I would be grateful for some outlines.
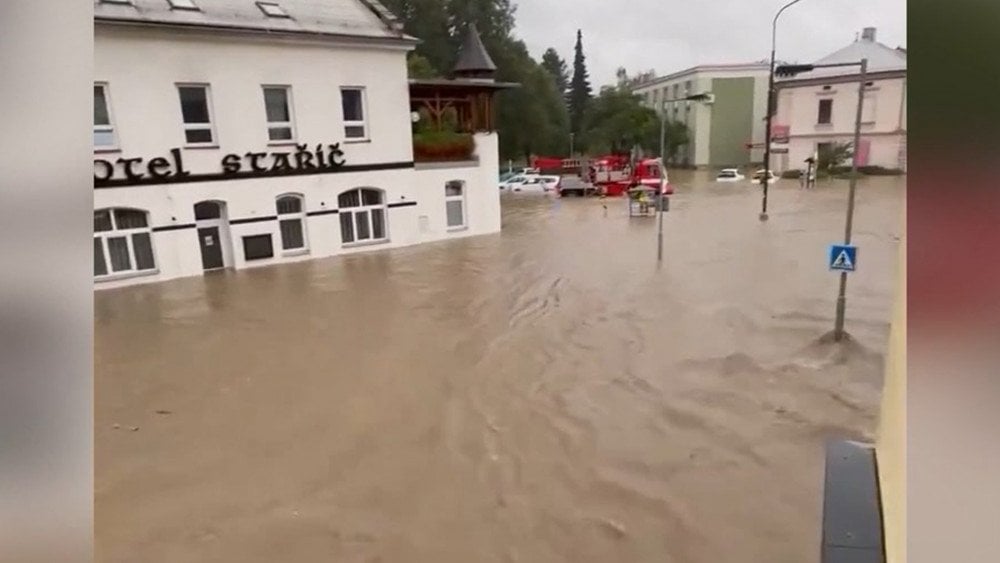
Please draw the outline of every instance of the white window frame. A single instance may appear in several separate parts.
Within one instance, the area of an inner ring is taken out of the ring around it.
[[[350,143],[365,142],[370,141],[370,130],[368,124],[368,117],[369,113],[368,108],[366,87],[361,86],[344,86],[340,88],[341,96],[341,101],[342,117],[344,129],[344,143]],[[343,95],[345,91],[360,91],[361,99],[362,121],[348,121],[343,111]],[[361,137],[347,137],[347,127],[359,127],[363,127],[365,134]]]
[[[360,187],[344,191],[338,194],[338,212],[341,217],[347,215],[351,217],[353,237],[354,241],[342,241],[342,247],[349,247],[389,243],[389,217],[385,191],[374,187]],[[374,238],[374,229],[371,210],[381,208],[383,219],[383,238]],[[367,211],[367,215],[369,238],[363,239],[358,239],[357,219],[356,214]],[[358,191],[360,205],[349,207],[340,207],[339,202],[339,197],[353,191]],[[372,190],[380,193],[381,203],[365,205],[361,190]]]
[[[284,9],[281,5],[276,2],[270,1],[259,1],[255,3],[265,16],[273,18],[287,19],[291,19],[291,17]],[[269,12],[268,9],[276,9],[276,12]]]
[[[109,213],[112,229],[104,231],[94,231],[94,237],[101,240],[106,273],[102,275],[94,275],[95,281],[104,281],[137,276],[154,275],[159,273],[158,262],[156,255],[152,229],[150,225],[150,215],[148,211],[136,208],[120,207],[96,208],[93,212],[105,211]],[[127,245],[130,263],[130,268],[126,270],[114,271],[111,264],[109,244],[109,239],[124,237]],[[148,233],[154,268],[141,270],[137,269],[137,264],[133,236],[140,233]],[[140,212],[144,214],[146,219],[146,226],[134,228],[118,228],[115,211],[122,210]]]
[[[200,11],[200,7],[192,0],[168,0],[171,9],[178,10],[196,11]]]
[[[833,125],[833,121],[834,113],[833,115],[834,98],[828,97],[818,99],[816,108],[817,116],[816,127],[830,127]],[[820,109],[824,102],[829,102],[829,118],[827,122],[820,121],[821,113]]]
[[[275,206],[279,229],[279,236],[281,247],[281,253],[285,256],[292,256],[301,254],[305,254],[309,252],[309,239],[307,225],[307,219],[305,198],[303,194],[299,193],[285,193],[278,195],[275,199]],[[301,226],[302,238],[303,245],[300,247],[290,248],[286,249],[283,233],[281,231],[281,221],[298,220]],[[286,212],[281,212],[278,207],[278,202],[286,198],[293,198],[298,200],[300,204],[300,211],[292,213]]]
[[[295,125],[295,113],[291,85],[283,84],[265,84],[261,86],[262,100],[264,104],[264,109],[265,119],[267,126],[267,135],[268,145],[287,145],[296,143],[297,133]],[[286,106],[287,104],[289,121],[285,122],[275,121],[276,122],[268,121],[266,96],[265,91],[270,89],[281,90],[285,91]],[[282,128],[285,127],[289,128],[291,139],[271,139],[271,128]]]
[[[211,148],[218,147],[218,139],[214,121],[214,115],[212,95],[210,84],[206,83],[192,82],[180,82],[175,84],[181,116],[182,130],[184,134],[184,147],[197,148],[207,147]],[[181,88],[202,88],[205,93],[205,99],[207,112],[209,121],[206,123],[188,123],[184,120],[183,111],[183,106],[180,95]],[[211,140],[203,142],[189,142],[187,138],[187,131],[192,130],[203,130],[208,129],[211,134]]]
[[[115,124],[115,118],[112,109],[109,86],[107,82],[95,82],[93,86],[99,87],[103,90],[105,106],[105,110],[108,116],[109,125],[100,125],[94,124],[94,133],[100,132],[111,132],[113,141],[111,145],[94,145],[94,152],[102,152],[115,151],[119,150],[119,141],[117,131]]]
[[[877,92],[872,91],[864,92],[861,123],[864,124],[873,124],[876,122],[877,102]]]
[[[451,180],[445,184],[445,221],[447,230],[452,231],[462,230],[468,227],[466,195],[466,182],[459,180]],[[458,225],[448,225],[448,203],[458,201],[461,205],[461,216],[462,222]],[[457,183],[460,189],[460,194],[456,195],[448,195],[448,184]]]

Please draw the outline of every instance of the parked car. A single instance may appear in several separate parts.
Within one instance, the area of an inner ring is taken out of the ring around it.
[[[560,197],[566,197],[570,195],[574,195],[581,197],[586,195],[594,190],[593,186],[576,176],[567,176],[562,178],[558,190]]]
[[[501,181],[499,186],[501,190],[514,191],[514,187],[519,187],[530,177],[524,174],[518,173]]]
[[[718,174],[716,178],[716,182],[735,182],[744,180],[745,176],[740,173],[738,169],[732,168],[728,168],[726,169],[722,169]]]
[[[545,193],[549,188],[546,179],[551,177],[535,175],[526,175],[521,182],[513,184],[510,189],[512,192],[533,193]]]
[[[755,172],[751,178],[751,182],[755,184],[760,184],[765,172],[763,169],[760,169]],[[779,178],[774,174],[773,170],[768,170],[768,184],[772,184]]]
[[[509,180],[519,174],[518,172],[506,172],[499,175],[500,189],[504,189],[504,184]]]

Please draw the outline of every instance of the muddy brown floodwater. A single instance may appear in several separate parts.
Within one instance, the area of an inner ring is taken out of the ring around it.
[[[808,193],[786,180],[772,190],[770,222],[759,223],[759,188],[711,183],[704,173],[673,173],[678,190],[665,221],[665,261],[656,267],[654,219],[629,219],[620,200],[569,199],[513,194],[504,198],[502,234],[96,293],[96,539],[100,562],[769,562],[819,561],[824,442],[828,437],[871,437],[875,427],[905,184],[902,178],[868,179],[860,184],[855,228],[860,270],[849,279],[847,328],[855,340],[839,347],[819,339],[832,328],[838,276],[825,270],[826,245],[842,237],[847,183],[827,183]]]

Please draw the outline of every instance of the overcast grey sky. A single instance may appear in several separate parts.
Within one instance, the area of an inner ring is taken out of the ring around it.
[[[581,29],[591,82],[596,92],[600,85],[614,83],[616,69],[622,65],[632,74],[652,68],[664,75],[697,65],[750,62],[769,58],[771,22],[775,11],[790,0],[514,0],[517,6],[515,35],[524,41],[537,60],[547,47],[554,47],[566,61],[571,71],[576,30]],[[809,63],[850,43],[863,27],[877,27],[877,41],[892,47],[906,46],[906,0],[803,0],[781,14],[777,29],[777,59]]]

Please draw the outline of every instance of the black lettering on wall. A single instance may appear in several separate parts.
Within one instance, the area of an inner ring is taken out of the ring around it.
[[[109,161],[101,159],[95,159],[94,162],[95,167],[94,178],[98,181],[107,181],[114,175],[114,165]]]
[[[147,167],[150,175],[156,178],[164,178],[170,176],[170,170],[169,172],[170,164],[166,158],[161,157],[157,157],[150,160]]]
[[[345,164],[344,154],[340,148],[339,143],[335,143],[328,146],[330,152],[329,159],[329,165],[333,167],[339,167]]]
[[[241,168],[241,163],[242,157],[237,154],[228,154],[223,157],[222,162],[223,172],[226,174],[234,174],[239,172]]]
[[[180,177],[185,177],[190,175],[190,172],[185,169],[183,163],[181,152],[180,148],[174,148],[170,150],[174,163],[174,172],[175,176]]]
[[[291,170],[291,165],[289,159],[289,153],[280,152],[278,153],[272,153],[274,157],[274,163],[271,168],[272,171]]]
[[[261,172],[266,171],[266,168],[260,164],[260,159],[261,159],[267,156],[267,153],[261,152],[260,153],[254,152],[248,152],[244,155],[250,159],[251,168],[255,171]]]
[[[322,144],[318,144],[315,149],[315,153],[317,161],[317,165],[320,167],[324,167],[326,164],[325,156],[323,150]]]
[[[116,162],[123,164],[123,168],[127,179],[134,180],[141,178],[141,173],[137,173],[134,169],[133,166],[142,162],[143,158],[119,158]]]
[[[310,151],[309,153],[307,144],[303,144],[299,145],[296,145],[297,150],[295,154],[296,168],[301,169],[310,169],[315,168],[312,162],[313,155]]]

